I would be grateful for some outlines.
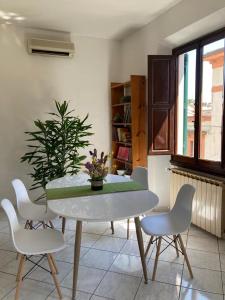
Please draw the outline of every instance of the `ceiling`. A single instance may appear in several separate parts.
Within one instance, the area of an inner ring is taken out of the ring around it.
[[[182,0],[93,0],[21,0],[17,1],[13,0],[0,0],[0,23],[13,24],[27,27],[47,29],[71,32],[78,35],[96,37],[110,39],[121,39],[128,34],[136,30],[145,25],[164,12]]]

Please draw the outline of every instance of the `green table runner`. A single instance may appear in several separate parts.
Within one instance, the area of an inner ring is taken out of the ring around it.
[[[132,181],[127,182],[107,183],[104,183],[103,188],[103,190],[95,191],[91,190],[91,186],[90,185],[78,186],[71,187],[57,188],[48,189],[46,190],[47,200],[52,200],[57,199],[68,198],[86,196],[111,193],[122,192],[133,191],[144,190],[145,188],[141,185],[139,183]]]

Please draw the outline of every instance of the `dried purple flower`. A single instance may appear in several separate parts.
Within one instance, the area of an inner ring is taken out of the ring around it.
[[[101,180],[105,178],[108,172],[108,167],[105,166],[108,157],[106,154],[104,157],[104,152],[101,152],[101,154],[100,158],[97,158],[97,151],[95,148],[94,151],[89,151],[89,152],[92,157],[92,161],[90,162],[85,163],[86,171],[86,173],[90,176],[92,180]]]

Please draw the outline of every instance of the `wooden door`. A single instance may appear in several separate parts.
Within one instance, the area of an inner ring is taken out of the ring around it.
[[[174,126],[175,104],[175,60],[173,56],[169,55],[149,55],[148,58],[148,143],[149,155],[153,155],[174,154]]]

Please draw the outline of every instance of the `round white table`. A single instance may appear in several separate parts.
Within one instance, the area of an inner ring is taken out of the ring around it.
[[[77,284],[78,272],[80,253],[82,230],[82,221],[95,222],[100,222],[121,220],[130,218],[134,218],[135,222],[137,238],[143,270],[145,281],[147,284],[147,272],[146,263],[144,255],[144,248],[139,216],[150,210],[158,204],[158,197],[153,192],[145,190],[137,191],[122,192],[107,194],[69,198],[52,200],[48,201],[48,207],[55,213],[64,217],[75,219],[77,221],[76,228],[74,254],[73,285],[72,299],[75,299]],[[49,183],[46,187],[47,189],[52,188],[80,185],[87,184],[86,177],[83,175],[67,177],[57,179]],[[129,181],[130,179],[115,175],[107,175],[107,182],[114,182]]]

